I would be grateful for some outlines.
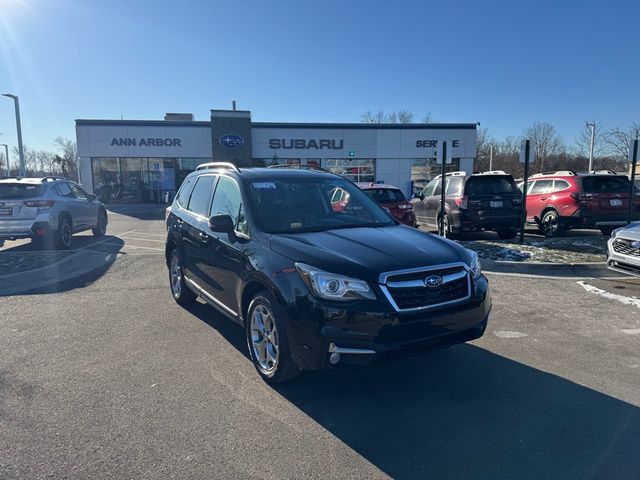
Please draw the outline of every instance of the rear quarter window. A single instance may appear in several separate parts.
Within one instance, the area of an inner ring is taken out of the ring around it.
[[[506,176],[488,176],[474,176],[469,179],[466,184],[465,191],[465,195],[494,195],[499,194],[520,193],[512,177]]]
[[[42,196],[46,189],[46,185],[17,183],[0,183],[0,200],[23,199],[38,197]]]
[[[600,176],[583,177],[581,180],[582,187],[584,192],[593,193],[616,192],[628,192],[630,188],[630,181],[627,177],[621,176],[611,176],[604,175]]]

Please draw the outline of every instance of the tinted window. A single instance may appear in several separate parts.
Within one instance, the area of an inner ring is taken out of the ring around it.
[[[59,183],[55,187],[59,195],[63,197],[70,198],[74,198],[74,195],[68,183]]]
[[[292,233],[308,231],[323,231],[342,228],[375,227],[394,225],[395,221],[382,208],[360,189],[352,183],[340,178],[298,178],[282,178],[248,182],[247,186],[252,206],[264,231],[271,233]],[[341,211],[337,211],[332,207],[331,200],[337,187],[343,190],[350,200]]]
[[[446,182],[447,183],[446,192],[447,195],[457,195],[461,192],[464,181],[462,177],[449,177]]]
[[[439,183],[439,180],[433,180],[426,185],[421,194],[426,197],[429,197],[434,195],[435,188],[438,183]]]
[[[550,193],[553,189],[553,180],[537,180],[529,193],[532,194],[541,194]]]
[[[45,190],[45,185],[31,184],[9,183],[0,183],[0,199],[6,200],[38,197],[44,194]]]
[[[364,190],[367,195],[379,203],[396,203],[401,202],[406,200],[404,194],[398,189],[382,188],[377,189],[368,189]]]
[[[474,176],[469,179],[466,185],[466,195],[494,195],[501,194],[518,193],[517,187],[512,177],[506,176],[487,175],[485,176]]]
[[[203,176],[200,176],[197,180],[189,201],[188,210],[194,213],[205,217],[209,211],[210,200],[213,189],[214,182],[216,177],[212,175],[207,175]]]
[[[630,182],[627,177],[619,176],[602,175],[598,176],[582,177],[582,186],[584,191],[592,193],[605,192],[628,192],[630,188]]]
[[[186,208],[188,204],[188,200],[192,190],[194,182],[194,178],[189,178],[191,179],[186,180],[181,187],[176,199],[177,204],[182,207]]]
[[[231,179],[227,177],[220,177],[216,188],[209,216],[222,215],[226,214],[231,216],[236,230],[246,233],[246,220],[242,211],[242,200],[240,191],[236,183]]]

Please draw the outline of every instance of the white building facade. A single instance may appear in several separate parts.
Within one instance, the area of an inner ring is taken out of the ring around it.
[[[87,190],[97,194],[103,201],[129,203],[166,201],[172,199],[185,176],[199,164],[210,161],[230,161],[244,168],[277,164],[300,164],[317,165],[357,182],[375,182],[397,185],[408,196],[440,172],[441,166],[436,164],[436,153],[445,140],[453,162],[446,166],[447,171],[463,170],[472,173],[476,150],[476,124],[331,124],[251,122],[250,111],[212,110],[211,121],[193,121],[190,115],[167,114],[164,121],[96,120],[76,120],[80,181]]]

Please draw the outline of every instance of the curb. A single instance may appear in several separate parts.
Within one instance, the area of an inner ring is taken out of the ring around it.
[[[592,263],[534,263],[503,261],[496,261],[488,259],[480,259],[485,273],[522,275],[548,277],[567,278],[601,278],[605,277],[614,278],[629,278],[629,276],[617,274],[607,268],[606,263],[602,262]]]
[[[40,289],[82,276],[114,261],[116,256],[116,252],[104,253],[95,251],[79,250],[77,252],[50,265],[26,271],[9,274],[0,277],[0,296],[6,296],[18,294],[31,290]]]

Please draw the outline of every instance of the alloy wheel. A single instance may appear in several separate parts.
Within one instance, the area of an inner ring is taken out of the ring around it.
[[[170,270],[170,274],[171,286],[172,292],[175,298],[179,298],[181,294],[181,287],[182,275],[178,257],[177,255],[173,255],[171,259]]]
[[[279,342],[277,329],[274,320],[274,316],[267,306],[260,304],[252,311],[250,328],[251,346],[254,357],[260,368],[265,374],[269,374],[277,368],[279,359]]]

